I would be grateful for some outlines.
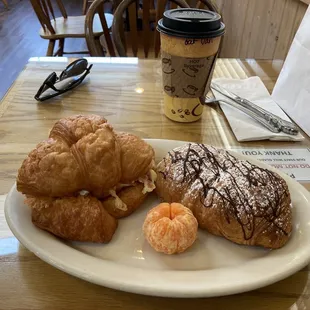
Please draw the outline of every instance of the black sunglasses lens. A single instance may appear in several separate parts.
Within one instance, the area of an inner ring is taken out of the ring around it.
[[[47,78],[44,83],[50,83],[55,84],[57,80],[57,76],[55,72],[54,72],[50,74]]]
[[[87,69],[88,63],[86,59],[78,59],[72,63],[62,72],[60,76],[60,80],[73,76],[76,76],[81,74]]]
[[[74,77],[72,81],[71,80],[70,84],[66,86],[64,90],[70,90],[74,88],[80,84],[81,84],[81,83],[89,73],[92,66],[91,64],[89,68],[86,68],[86,70],[84,74],[78,77]]]
[[[50,85],[54,85],[55,84],[57,80],[57,76],[55,72],[54,72],[50,74],[46,79],[42,85],[39,91],[42,93],[49,88],[50,88]]]

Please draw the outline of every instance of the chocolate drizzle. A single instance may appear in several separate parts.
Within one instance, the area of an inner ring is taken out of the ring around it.
[[[231,218],[235,218],[241,226],[245,240],[249,240],[259,231],[266,228],[266,223],[268,223],[268,227],[273,225],[278,234],[288,234],[284,220],[286,211],[284,202],[290,194],[285,181],[275,173],[267,169],[261,168],[246,161],[239,160],[229,153],[225,151],[201,144],[186,144],[185,146],[175,149],[168,154],[164,161],[165,171],[160,170],[159,173],[163,175],[164,179],[168,178],[181,185],[187,184],[188,192],[185,194],[200,195],[200,201],[205,208],[209,208],[220,205],[223,206],[224,215],[229,224]]]

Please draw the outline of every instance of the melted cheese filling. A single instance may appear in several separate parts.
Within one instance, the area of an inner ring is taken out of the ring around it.
[[[138,179],[139,182],[144,184],[144,189],[143,187],[142,193],[145,194],[154,190],[156,186],[155,187],[155,182],[157,178],[157,174],[156,173],[152,168],[145,176]],[[115,198],[115,208],[123,211],[127,211],[128,210],[127,206],[121,199],[117,194],[116,191],[118,191],[126,187],[132,186],[134,184],[118,184],[115,189],[109,190],[109,194],[114,198]]]
[[[156,172],[152,169],[148,172],[148,174],[143,177],[139,178],[138,181],[144,184],[144,189],[143,187],[142,193],[145,194],[149,192],[151,192],[156,188],[155,183],[157,176]]]
[[[122,210],[123,211],[127,211],[127,209],[128,209],[126,204],[120,199],[116,193],[116,191],[114,190],[109,190],[110,195],[115,198],[115,208],[118,209]]]

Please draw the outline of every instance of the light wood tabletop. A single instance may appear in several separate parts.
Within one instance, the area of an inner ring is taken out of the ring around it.
[[[99,114],[107,118],[116,130],[128,131],[144,138],[157,138],[201,142],[227,148],[266,147],[279,147],[298,148],[310,146],[309,137],[301,142],[278,142],[262,141],[242,143],[237,142],[221,110],[217,107],[206,107],[201,120],[195,123],[184,124],[170,121],[162,113],[161,67],[159,60],[140,60],[133,58],[93,58],[88,60],[95,64],[85,83],[71,92],[44,103],[37,103],[33,97],[43,81],[53,71],[60,73],[70,60],[66,58],[32,58],[4,98],[0,104],[0,309],[165,309],[188,309],[192,308],[211,309],[304,309],[310,308],[310,297],[309,266],[284,280],[269,286],[242,294],[218,298],[198,299],[173,299],[142,296],[101,287],[81,280],[62,272],[42,261],[20,244],[10,231],[5,221],[3,207],[6,194],[14,183],[17,171],[26,154],[39,142],[47,137],[49,130],[58,119],[75,114]],[[267,87],[271,92],[283,62],[228,59],[218,59],[214,77],[244,78],[255,75],[259,75]]]

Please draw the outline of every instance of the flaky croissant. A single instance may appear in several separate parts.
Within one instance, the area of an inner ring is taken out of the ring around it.
[[[154,189],[154,180],[152,176],[152,169],[154,165],[154,149],[139,137],[126,133],[116,133],[103,117],[95,115],[88,116],[80,115],[62,119],[55,123],[47,140],[42,142],[29,154],[20,167],[17,178],[17,189],[28,197],[26,203],[32,207],[32,216],[34,224],[55,234],[66,239],[84,241],[105,242],[110,240],[116,228],[116,218],[128,216],[139,207],[149,192]],[[86,225],[80,234],[75,227],[81,228],[83,223]],[[86,194],[85,198],[79,195],[82,191]],[[40,208],[41,204],[45,204],[45,208]]]
[[[98,197],[102,197],[106,189],[111,189],[119,183],[125,183],[134,181],[140,176],[145,175],[152,165],[154,156],[152,147],[136,136],[124,133],[116,134],[111,126],[107,124],[105,119],[99,116],[84,116],[80,115],[59,120],[52,129],[48,140],[42,142],[27,156],[18,172],[17,183],[17,190],[27,195],[58,197],[69,196],[82,190],[86,190]]]
[[[103,243],[110,242],[117,227],[117,220],[107,212],[100,201],[94,197],[90,196],[79,196],[77,197],[70,197],[53,199],[53,198],[30,197],[26,199],[26,203],[32,207],[32,220],[35,225],[42,229],[49,231],[55,235],[64,239],[73,240],[92,242]]]

